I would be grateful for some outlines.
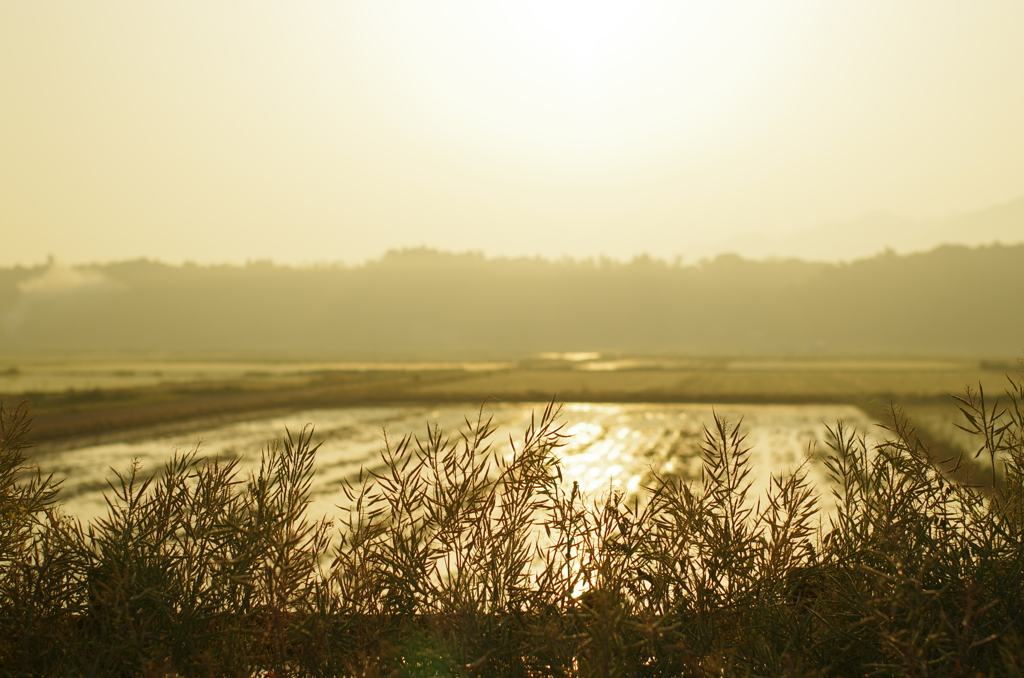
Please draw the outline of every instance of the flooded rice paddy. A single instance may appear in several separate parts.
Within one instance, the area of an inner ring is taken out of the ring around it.
[[[794,468],[810,456],[811,475],[819,484],[825,479],[821,453],[827,451],[828,428],[839,420],[869,434],[877,427],[859,408],[840,405],[673,405],[576,403],[564,405],[561,417],[568,439],[559,451],[566,483],[578,482],[585,491],[597,495],[613,486],[632,493],[644,485],[652,472],[680,474],[691,478],[700,478],[700,446],[705,426],[712,427],[714,413],[742,423],[753,466],[752,480],[757,491],[766,488],[771,473],[777,474]],[[424,437],[428,427],[436,423],[454,437],[466,417],[476,420],[477,410],[473,406],[451,405],[440,407],[397,407],[322,409],[228,424],[197,433],[168,435],[125,443],[95,445],[38,455],[34,461],[45,471],[65,480],[61,498],[66,512],[87,521],[107,512],[103,492],[110,492],[107,481],[137,458],[146,472],[158,471],[172,454],[198,448],[200,455],[239,458],[243,473],[258,468],[261,451],[272,440],[311,424],[315,426],[314,441],[320,444],[310,512],[315,516],[336,514],[343,480],[356,478],[361,468],[377,469],[385,432],[393,442],[410,433]],[[499,428],[493,439],[499,450],[509,450],[509,438],[519,444],[534,412],[539,418],[544,404],[493,404],[485,410]]]

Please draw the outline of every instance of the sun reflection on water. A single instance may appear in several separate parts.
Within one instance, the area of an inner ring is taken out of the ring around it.
[[[565,445],[557,450],[566,486],[578,483],[581,490],[597,499],[610,489],[633,495],[653,483],[653,474],[700,480],[702,464],[700,450],[705,426],[712,427],[715,413],[742,424],[750,452],[752,491],[757,496],[768,487],[770,475],[789,471],[808,458],[808,448],[824,449],[828,426],[840,419],[864,432],[872,427],[872,421],[858,409],[848,406],[732,405],[725,407],[685,404],[578,404],[566,404],[561,415]],[[258,466],[261,450],[268,440],[282,436],[286,426],[295,432],[308,422],[316,422],[315,441],[322,442],[309,510],[311,515],[337,515],[342,482],[355,479],[361,468],[377,468],[384,427],[393,441],[411,433],[423,435],[428,424],[436,423],[453,436],[462,425],[469,406],[452,405],[441,407],[352,408],[309,411],[230,424],[208,431],[78,448],[39,456],[35,460],[43,470],[67,479],[63,496],[66,511],[87,520],[106,513],[103,493],[112,469],[123,470],[134,457],[143,461],[144,470],[157,471],[175,450],[189,450],[202,437],[201,455],[240,458],[243,473]],[[542,411],[544,405],[505,403],[487,406],[500,430],[495,442],[497,453],[509,453],[508,436],[520,441],[533,413]],[[820,486],[826,480],[819,453],[809,460],[810,478]]]

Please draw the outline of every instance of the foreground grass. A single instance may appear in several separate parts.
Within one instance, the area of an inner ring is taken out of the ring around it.
[[[897,407],[892,408],[888,442],[870,450],[857,434],[837,424],[828,465],[837,509],[823,521],[804,471],[774,479],[766,496],[749,496],[747,453],[739,427],[720,419],[706,434],[702,482],[659,477],[640,496],[587,498],[561,480],[557,451],[563,440],[556,407],[547,408],[508,457],[490,451],[494,427],[481,416],[452,439],[432,428],[426,437],[384,441],[385,470],[350,485],[340,526],[305,515],[316,455],[307,430],[266,449],[259,473],[241,479],[233,462],[178,455],[151,481],[133,467],[115,481],[107,517],[84,527],[56,507],[57,484],[25,465],[29,423],[25,408],[0,415],[0,672],[6,675],[614,676],[941,676],[1020,675],[1024,645],[1024,381],[1015,381],[1004,398],[1004,409],[971,392],[961,402],[966,427],[978,436],[978,456],[998,471],[963,481],[963,460],[933,460]]]

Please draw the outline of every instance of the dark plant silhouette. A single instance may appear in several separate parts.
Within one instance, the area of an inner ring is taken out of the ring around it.
[[[702,480],[655,476],[639,494],[586,497],[561,478],[557,451],[564,439],[554,404],[539,415],[510,454],[497,454],[490,444],[496,429],[483,413],[452,438],[435,426],[423,437],[385,438],[381,467],[346,486],[339,525],[306,517],[316,449],[308,428],[267,447],[258,473],[242,479],[233,462],[176,455],[158,475],[145,479],[137,465],[115,477],[106,517],[84,527],[55,505],[58,486],[25,462],[29,423],[25,406],[0,416],[0,670],[4,675],[371,676],[938,676],[1021,675],[1024,564],[1024,380],[1016,379],[997,402],[970,391],[959,402],[986,469],[978,482],[957,482],[968,460],[932,458],[897,405],[891,406],[887,441],[874,447],[840,423],[831,430],[828,511],[821,511],[805,468],[773,479],[763,497],[750,493],[748,451],[739,425],[718,417],[705,433]]]

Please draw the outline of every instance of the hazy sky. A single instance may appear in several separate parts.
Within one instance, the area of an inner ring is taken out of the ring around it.
[[[148,256],[169,261],[360,261],[394,247],[422,245],[500,255],[526,254],[628,257],[640,251],[667,258],[746,232],[780,234],[881,209],[919,219],[1001,203],[1024,193],[1024,1],[860,0],[825,2],[818,0],[430,0],[235,0],[0,0],[0,265],[38,262],[51,253],[66,263]]]

